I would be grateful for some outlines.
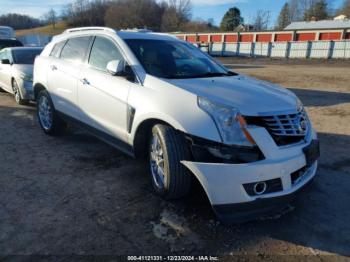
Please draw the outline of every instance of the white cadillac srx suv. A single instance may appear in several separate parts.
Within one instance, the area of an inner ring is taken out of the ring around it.
[[[319,155],[319,144],[316,133],[300,100],[291,92],[279,86],[234,73],[192,45],[168,35],[141,31],[117,31],[107,28],[94,27],[71,29],[54,38],[35,61],[34,76],[34,87],[39,123],[44,132],[49,135],[61,135],[67,122],[74,122],[102,140],[135,157],[143,156],[149,158],[150,175],[155,192],[167,199],[183,197],[189,191],[192,179],[196,178],[204,189],[216,214],[220,219],[233,222],[254,219],[260,216],[279,211],[315,176]]]

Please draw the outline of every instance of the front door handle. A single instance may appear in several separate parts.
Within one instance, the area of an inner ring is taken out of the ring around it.
[[[51,70],[53,71],[57,70],[57,67],[55,65],[51,65]]]
[[[80,80],[83,85],[90,85],[90,82],[85,78],[84,78]]]

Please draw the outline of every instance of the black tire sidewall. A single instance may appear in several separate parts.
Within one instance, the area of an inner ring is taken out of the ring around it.
[[[184,165],[180,161],[190,158],[188,149],[186,143],[181,135],[176,130],[169,126],[165,125],[158,124],[153,127],[151,135],[149,139],[149,148],[151,143],[152,135],[155,134],[157,135],[160,141],[163,150],[164,166],[164,174],[166,178],[165,184],[163,189],[158,188],[155,183],[152,176],[152,184],[157,194],[161,196],[166,199],[176,199],[181,198],[187,194],[190,188],[192,177],[190,173]]]
[[[150,153],[151,150],[152,142],[153,135],[154,136],[155,134],[158,138],[161,144],[162,150],[163,148],[164,166],[164,174],[166,178],[166,180],[165,178],[166,183],[162,189],[157,186],[154,181],[151,168],[151,164],[149,164],[149,166],[151,173],[150,172],[153,187],[157,194],[162,196],[166,195],[167,190],[169,187],[169,181],[170,183],[168,168],[168,155],[166,151],[166,146],[165,146],[163,137],[161,136],[159,128],[156,125],[152,130],[152,132],[149,138],[149,146],[148,148]],[[149,162],[151,157],[149,152]]]

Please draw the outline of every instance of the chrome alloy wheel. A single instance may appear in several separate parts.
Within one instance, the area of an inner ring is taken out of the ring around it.
[[[15,99],[16,103],[17,103],[19,104],[21,99],[19,90],[17,84],[18,83],[14,83],[13,88]]]
[[[154,183],[158,189],[163,190],[165,187],[167,180],[166,182],[166,177],[164,173],[164,155],[162,146],[159,138],[157,134],[153,134],[150,147],[150,163],[152,176]]]
[[[53,116],[51,106],[47,97],[45,96],[41,96],[39,100],[38,109],[38,113],[40,122],[42,126],[45,130],[47,130],[51,129],[52,125],[52,118]]]

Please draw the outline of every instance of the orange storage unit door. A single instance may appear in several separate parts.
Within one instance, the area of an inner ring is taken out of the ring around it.
[[[193,43],[197,42],[197,38],[196,35],[187,35],[186,40],[187,41]]]
[[[254,35],[252,34],[243,34],[245,35],[241,35],[240,40],[240,42],[253,42],[254,40]]]
[[[181,40],[185,40],[185,36],[183,35],[176,35],[177,38]]]
[[[320,37],[319,40],[341,40],[342,34],[341,32],[326,32],[324,33],[320,33]]]
[[[230,35],[225,35],[224,38],[224,42],[232,43],[233,42],[237,42],[238,40],[238,36],[237,34],[234,34]]]
[[[212,35],[211,38],[211,42],[222,42],[223,40],[223,35]]]
[[[205,42],[205,43],[209,42],[209,35],[199,35],[199,42]]]
[[[278,42],[288,42],[293,41],[293,34],[291,33],[277,33],[275,36],[275,41]]]
[[[271,42],[272,40],[272,34],[258,34],[257,36],[257,40],[255,41],[260,42]]]
[[[315,41],[316,39],[316,33],[298,33],[297,36],[297,41]]]

